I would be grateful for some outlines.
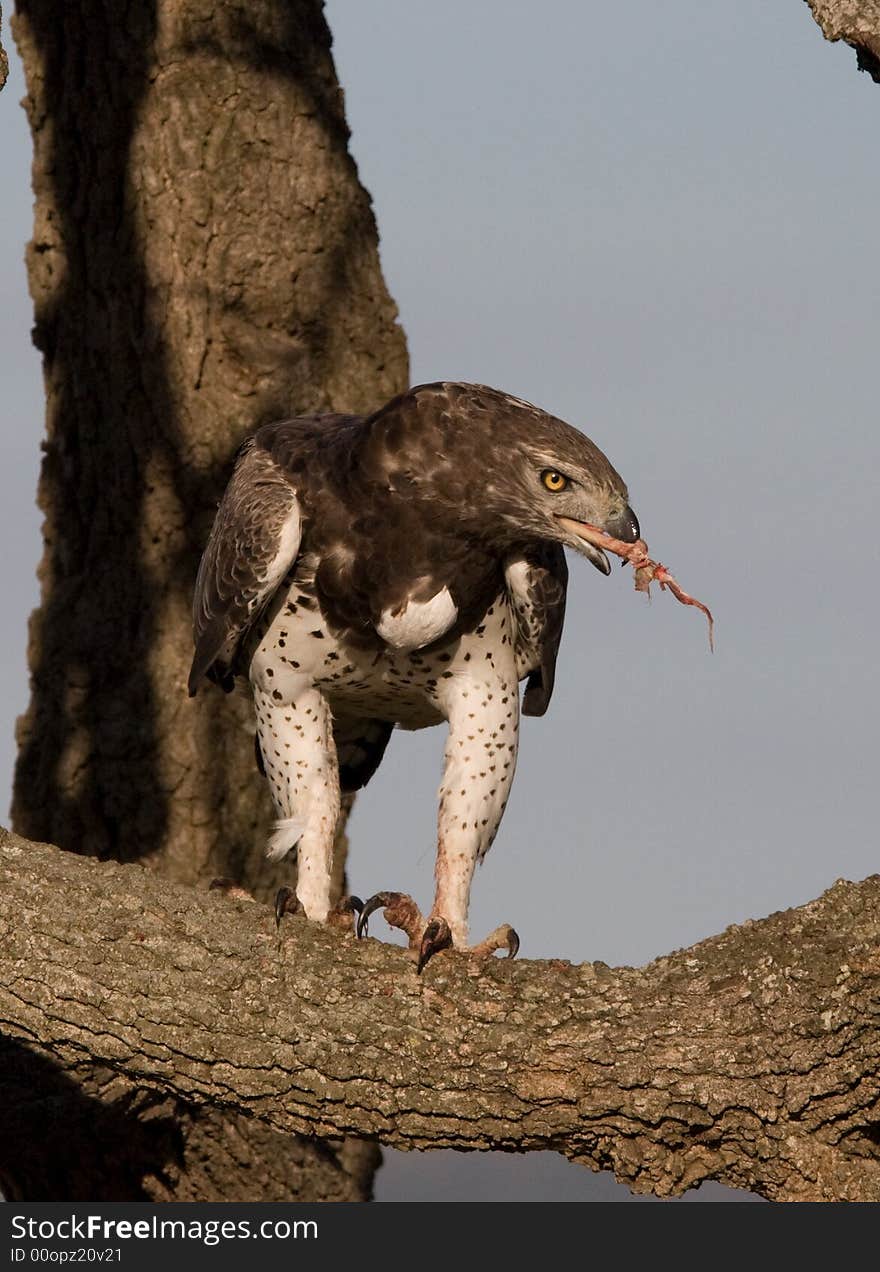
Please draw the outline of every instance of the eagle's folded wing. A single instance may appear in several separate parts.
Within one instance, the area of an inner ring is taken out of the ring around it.
[[[301,512],[296,493],[288,477],[268,452],[251,441],[244,446],[219,508],[198,572],[193,605],[193,628],[195,653],[189,678],[189,694],[194,695],[204,674],[231,690],[234,658],[244,635],[269,601],[298,556],[301,536]]]
[[[547,710],[553,690],[557,655],[561,640],[564,620],[568,572],[563,549],[560,545],[535,542],[520,556],[508,562],[505,575],[515,621],[517,666],[520,677],[529,676],[521,707],[524,715],[542,716]]]

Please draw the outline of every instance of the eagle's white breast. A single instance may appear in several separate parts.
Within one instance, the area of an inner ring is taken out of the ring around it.
[[[426,601],[417,601],[410,599],[401,607],[385,609],[381,614],[376,629],[381,638],[395,650],[410,651],[425,647],[440,637],[451,628],[458,616],[458,610],[446,586]]]

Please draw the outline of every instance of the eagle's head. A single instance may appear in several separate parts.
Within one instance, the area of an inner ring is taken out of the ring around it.
[[[577,526],[585,523],[629,544],[640,538],[639,522],[629,504],[626,484],[596,445],[577,429],[524,401],[485,386],[445,382],[415,387],[392,403],[371,420],[372,457],[390,490],[430,503],[432,520],[491,544],[502,553],[534,538],[559,542],[582,553],[604,574],[611,572],[606,554],[578,534]]]

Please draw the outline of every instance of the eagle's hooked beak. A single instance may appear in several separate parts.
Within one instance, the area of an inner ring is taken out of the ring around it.
[[[567,527],[578,537],[578,550],[601,572],[607,576],[611,571],[610,563],[606,554],[603,550],[577,534],[578,523],[567,518],[560,518],[561,521],[568,523]]]
[[[611,571],[610,563],[605,552],[595,544],[591,542],[584,532],[590,529],[587,525],[563,515],[557,515],[557,519],[564,528],[577,539],[577,549],[601,572],[607,576]],[[640,537],[640,529],[638,520],[632,509],[628,505],[620,516],[607,520],[602,528],[607,535],[627,543],[635,543]]]

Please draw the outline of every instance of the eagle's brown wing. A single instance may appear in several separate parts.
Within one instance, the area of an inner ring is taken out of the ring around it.
[[[522,704],[523,715],[542,716],[547,710],[553,690],[557,655],[562,635],[565,610],[568,570],[563,549],[559,544],[534,543],[520,556],[508,563],[505,572],[516,628],[516,652],[519,675],[528,677]]]
[[[243,447],[219,507],[198,571],[193,604],[193,628],[195,652],[189,679],[189,694],[194,695],[204,674],[228,690],[232,688],[234,659],[242,638],[273,595],[298,556],[301,534],[301,514],[296,492],[284,471],[268,452],[251,439]]]

